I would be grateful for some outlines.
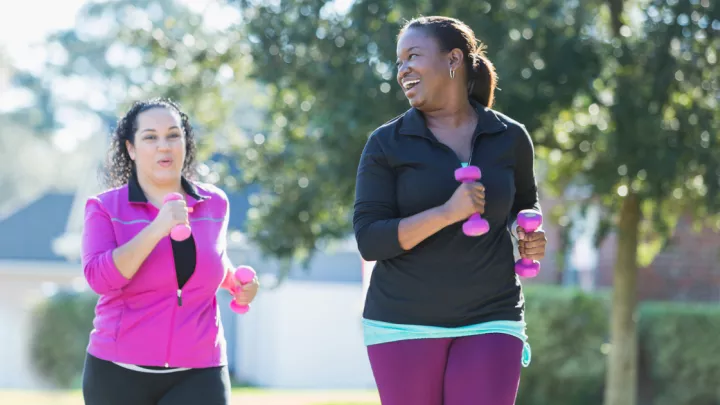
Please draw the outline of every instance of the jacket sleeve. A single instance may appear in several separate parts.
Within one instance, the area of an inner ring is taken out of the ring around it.
[[[226,206],[225,213],[223,217],[220,234],[220,239],[219,243],[221,244],[222,258],[223,267],[224,267],[226,275],[231,271],[235,271],[234,270],[233,264],[227,253],[228,243],[228,239],[230,212],[230,207],[229,200],[226,193],[220,189],[219,192],[223,199]]]
[[[113,260],[112,253],[117,244],[110,216],[103,208],[99,199],[93,197],[87,200],[85,208],[84,225],[82,235],[82,262],[84,275],[91,289],[98,294],[104,294],[121,289],[131,282],[122,275]]]
[[[517,238],[516,231],[517,226],[516,222],[517,216],[520,211],[526,209],[533,209],[542,212],[539,200],[534,165],[535,162],[534,147],[531,137],[524,126],[520,126],[515,148],[515,169],[514,174],[516,191],[509,222],[512,234]]]
[[[392,258],[406,252],[401,246],[398,237],[398,231],[400,220],[396,199],[396,183],[395,174],[389,164],[374,134],[369,139],[362,153],[357,171],[353,223],[356,240],[361,256],[368,261],[384,260]]]

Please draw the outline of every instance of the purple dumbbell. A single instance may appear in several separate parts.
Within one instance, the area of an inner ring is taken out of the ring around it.
[[[517,219],[518,225],[522,228],[525,233],[531,233],[538,229],[542,224],[542,215],[539,211],[531,209],[519,211]],[[540,270],[540,262],[530,259],[522,258],[515,263],[515,272],[520,276],[530,278],[537,276]]]
[[[466,236],[479,236],[484,234],[489,231],[489,225],[487,220],[483,219],[479,213],[473,213],[463,225],[463,231]],[[455,171],[455,176],[456,180],[465,183],[475,182],[481,178],[481,170],[476,166],[465,166],[467,167],[460,168]]]

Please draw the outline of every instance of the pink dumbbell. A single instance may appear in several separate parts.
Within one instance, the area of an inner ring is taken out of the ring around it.
[[[468,236],[479,236],[484,234],[489,231],[489,225],[487,220],[483,219],[479,213],[473,213],[463,225],[463,232]],[[481,170],[476,166],[465,166],[467,167],[460,168],[455,171],[455,176],[456,180],[465,183],[475,182],[481,178]]]
[[[233,272],[227,274],[220,287],[227,289],[233,295],[233,300],[230,304],[231,309],[238,314],[243,314],[248,312],[250,308],[250,305],[240,305],[235,301],[235,297],[240,291],[233,280],[232,277],[243,285],[251,283],[257,274],[251,266],[240,266]]]
[[[518,225],[527,233],[532,233],[540,227],[542,223],[542,214],[536,210],[530,209],[519,211],[517,219]],[[541,267],[539,262],[531,259],[522,258],[515,263],[515,271],[519,276],[531,278],[536,276],[539,272]]]
[[[174,227],[171,231],[170,236],[173,240],[178,241],[182,241],[190,237],[191,233],[191,229],[188,225],[184,224],[179,224]],[[166,203],[169,201],[178,200],[182,200],[183,196],[178,193],[171,193],[166,195],[163,202]],[[191,208],[189,208],[189,212],[193,212]]]

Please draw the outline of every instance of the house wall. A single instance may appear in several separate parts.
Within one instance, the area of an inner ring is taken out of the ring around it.
[[[649,266],[639,269],[638,274],[638,297],[640,301],[653,300],[703,302],[720,302],[720,232],[708,227],[697,231],[692,228],[690,217],[682,217],[679,222],[665,249],[657,255]],[[617,249],[617,235],[613,232],[600,246],[600,261],[598,267],[598,284],[603,287],[610,288],[613,282],[613,270]]]
[[[307,272],[299,267],[293,268],[290,277],[277,287],[275,276],[279,268],[278,263],[264,258],[252,246],[243,245],[229,248],[229,256],[235,265],[245,264],[253,266],[260,275],[261,289],[249,313],[242,315],[231,314],[226,310],[222,313],[224,325],[230,318],[234,319],[237,336],[233,365],[236,378],[259,386],[281,388],[350,389],[375,387],[363,339],[361,324],[364,299],[361,257],[352,246],[330,251],[318,251]]]
[[[297,281],[290,281],[275,289],[261,291],[248,314],[238,316],[237,326],[238,342],[235,361],[237,378],[255,385],[278,388],[350,389],[373,388],[374,383],[362,337],[361,318],[363,295],[362,285]]]

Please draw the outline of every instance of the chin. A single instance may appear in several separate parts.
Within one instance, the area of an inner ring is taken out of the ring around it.
[[[156,183],[160,184],[169,183],[173,183],[179,181],[182,173],[180,171],[172,170],[173,171],[167,170],[169,171],[157,172],[153,173],[153,179]]]
[[[409,105],[410,104],[412,107],[417,108],[418,108],[425,104],[425,100],[422,98],[418,96],[414,96],[416,97],[408,98]]]
[[[410,106],[415,108],[420,109],[425,105],[425,100],[417,98],[412,98],[414,99],[408,99],[408,101],[410,104]]]

